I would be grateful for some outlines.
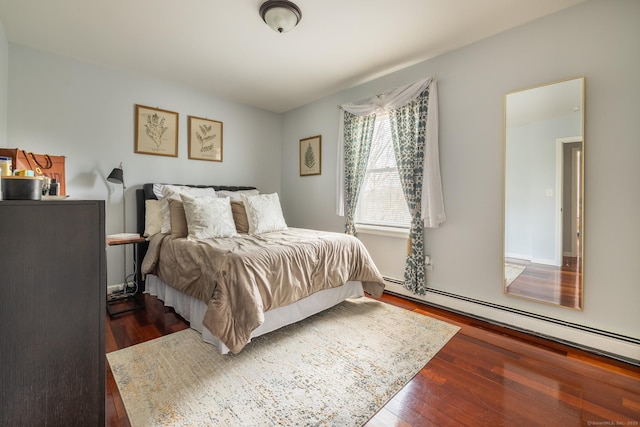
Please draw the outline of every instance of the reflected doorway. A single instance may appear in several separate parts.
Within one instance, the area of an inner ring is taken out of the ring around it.
[[[575,309],[581,309],[582,293],[581,223],[582,201],[581,175],[582,137],[557,139],[557,180],[559,184],[556,190],[558,213],[556,239],[559,257],[555,263],[537,263],[529,260],[505,257],[505,285],[507,294],[540,301]]]

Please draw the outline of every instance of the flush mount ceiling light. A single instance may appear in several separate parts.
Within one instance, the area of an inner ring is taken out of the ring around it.
[[[289,31],[295,27],[301,21],[301,11],[294,3],[284,0],[268,0],[261,5],[259,11],[261,17],[273,30],[281,33]]]

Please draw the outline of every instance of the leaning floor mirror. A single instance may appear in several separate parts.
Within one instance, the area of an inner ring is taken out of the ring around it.
[[[583,306],[584,198],[584,103],[585,79],[582,77],[510,93],[505,96],[505,178],[504,201],[504,292],[509,295],[580,310]]]

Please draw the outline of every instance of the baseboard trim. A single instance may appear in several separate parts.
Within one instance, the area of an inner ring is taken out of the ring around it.
[[[112,284],[107,286],[107,295],[110,295],[118,292],[122,292],[124,288],[124,284],[120,283],[122,284]]]
[[[404,288],[402,280],[386,277],[382,277],[390,285],[384,291],[394,295],[489,323],[498,326],[556,342],[640,367],[640,339],[549,317],[506,306],[459,295],[436,289],[428,289],[424,297],[417,296]]]

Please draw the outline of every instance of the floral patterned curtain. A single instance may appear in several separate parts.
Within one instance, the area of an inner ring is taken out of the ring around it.
[[[429,90],[425,89],[417,98],[403,106],[389,111],[389,115],[391,126],[391,132],[399,175],[404,194],[411,216],[411,224],[409,234],[409,249],[406,260],[404,275],[404,287],[419,295],[424,295],[426,290],[424,250],[424,228],[422,210],[422,198],[427,121]]]
[[[361,184],[369,155],[369,145],[363,142],[371,140],[376,114],[385,112],[389,114],[397,164],[403,190],[412,217],[411,221],[408,251],[405,268],[405,287],[416,294],[423,295],[426,291],[424,255],[424,228],[436,228],[446,220],[441,181],[438,148],[438,99],[436,77],[429,77],[405,86],[394,88],[368,99],[341,105],[338,151],[338,167],[336,207],[337,215],[346,216],[346,233],[355,234],[353,218]],[[368,117],[366,124],[357,120],[363,117]],[[347,151],[347,138],[350,145]]]
[[[345,233],[355,235],[355,229],[354,216],[361,185],[366,171],[374,129],[375,119],[375,114],[361,116],[357,116],[345,111],[344,114],[344,174],[345,196]]]

